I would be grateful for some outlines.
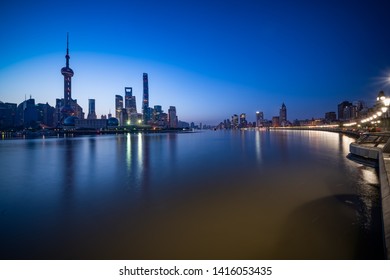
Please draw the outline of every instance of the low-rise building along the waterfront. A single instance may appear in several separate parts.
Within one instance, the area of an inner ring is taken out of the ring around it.
[[[272,117],[272,126],[275,127],[279,127],[280,125],[280,120],[279,116],[276,116]]]

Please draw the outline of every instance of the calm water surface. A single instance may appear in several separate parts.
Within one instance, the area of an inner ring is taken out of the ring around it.
[[[0,173],[0,258],[5,259],[377,259],[383,258],[378,178],[375,170],[346,159],[352,139],[335,133],[307,131],[208,131],[197,133],[173,134],[134,134],[111,136],[0,141],[1,168]]]

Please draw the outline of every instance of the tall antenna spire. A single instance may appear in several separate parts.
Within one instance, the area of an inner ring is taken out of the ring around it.
[[[69,67],[69,58],[70,60],[69,51],[69,32],[67,32],[67,46],[66,61],[66,67]]]

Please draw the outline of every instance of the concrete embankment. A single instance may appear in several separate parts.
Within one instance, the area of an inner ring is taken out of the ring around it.
[[[387,256],[387,259],[390,259],[390,183],[390,153],[384,153],[380,152],[379,157],[379,173],[381,189],[382,211],[383,218],[383,222],[384,238],[385,248]]]
[[[378,160],[379,171],[379,175],[381,190],[382,219],[383,223],[383,234],[385,250],[386,259],[390,259],[390,153],[386,153],[382,152],[382,149],[374,147],[365,147],[363,146],[359,148],[362,150],[366,150],[366,154],[362,154],[361,156],[366,157],[371,152],[376,152],[378,156],[376,157],[371,157]],[[333,129],[325,128],[321,129],[315,128],[292,128],[298,130],[312,130],[334,132],[338,133],[342,133],[355,138],[358,138],[360,134],[358,132],[345,130],[338,128]],[[357,152],[356,155],[360,155]]]

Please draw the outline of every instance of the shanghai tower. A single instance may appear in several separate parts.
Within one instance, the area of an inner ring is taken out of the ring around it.
[[[142,108],[143,120],[144,124],[147,124],[150,118],[149,107],[149,94],[148,79],[148,75],[147,73],[143,73],[143,97]]]

